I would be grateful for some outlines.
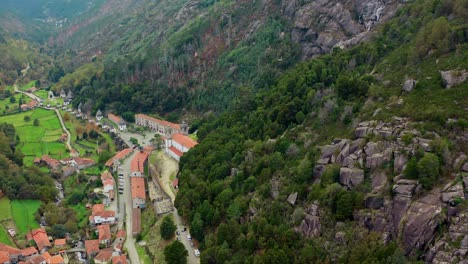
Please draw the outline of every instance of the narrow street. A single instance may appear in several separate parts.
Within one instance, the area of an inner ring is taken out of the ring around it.
[[[139,264],[140,262],[138,254],[136,250],[135,243],[135,239],[133,238],[132,229],[133,220],[132,217],[132,204],[130,176],[130,167],[131,161],[137,152],[135,152],[125,159],[121,165],[122,169],[118,172],[124,174],[124,191],[122,195],[119,194],[119,208],[124,210],[119,210],[119,217],[124,216],[126,225],[127,237],[124,246],[127,250],[130,259],[132,264]],[[124,221],[122,217],[120,222]]]

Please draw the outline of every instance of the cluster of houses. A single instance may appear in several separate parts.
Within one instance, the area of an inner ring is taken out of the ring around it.
[[[68,258],[64,250],[66,249],[67,245],[66,239],[60,239],[52,240],[52,237],[48,236],[44,228],[37,228],[26,234],[27,241],[34,241],[37,247],[29,247],[24,249],[20,249],[0,243],[0,263],[4,263],[11,264],[9,263],[30,264],[55,264],[68,263]],[[50,254],[51,249],[55,249],[56,254]]]
[[[88,158],[75,157],[67,158],[61,160],[57,160],[47,155],[44,155],[40,158],[35,158],[33,162],[39,166],[47,166],[51,170],[56,172],[61,171],[63,176],[69,176],[78,171],[84,169],[94,166],[97,163],[93,160]]]
[[[188,135],[189,128],[186,122],[182,122],[181,124],[177,124],[162,120],[149,116],[142,114],[135,115],[135,120],[136,124],[142,126],[147,127],[161,135],[164,141],[164,149],[167,154],[176,160],[180,162],[180,157],[186,152],[198,144],[195,140],[191,139]]]

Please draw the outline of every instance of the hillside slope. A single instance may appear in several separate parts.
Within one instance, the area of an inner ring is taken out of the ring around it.
[[[182,159],[176,208],[190,222],[191,232],[200,243],[202,263],[403,263],[420,261],[458,263],[466,259],[468,233],[466,229],[468,204],[465,199],[468,185],[467,139],[468,101],[467,65],[468,58],[466,2],[461,1],[416,1],[403,8],[377,32],[373,41],[302,63],[284,74],[269,88],[262,89],[253,97],[247,87],[230,110],[218,118],[207,116],[197,131],[201,143]]]

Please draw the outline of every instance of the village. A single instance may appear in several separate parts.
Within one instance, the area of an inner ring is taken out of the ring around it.
[[[135,239],[141,231],[142,210],[153,210],[160,216],[171,213],[176,215],[178,228],[186,230],[176,212],[173,204],[175,195],[167,192],[168,187],[162,185],[149,168],[148,158],[155,149],[162,149],[164,154],[177,162],[188,151],[198,143],[188,135],[189,127],[187,123],[176,124],[143,114],[135,114],[135,125],[149,130],[151,136],[159,135],[162,140],[155,144],[148,139],[134,142],[140,136],[127,131],[127,122],[121,117],[108,112],[106,116],[100,109],[93,117],[82,109],[82,103],[75,109],[71,109],[72,92],[61,91],[59,96],[64,104],[44,105],[44,101],[33,94],[34,90],[23,92],[32,99],[30,103],[21,106],[21,111],[27,111],[38,107],[58,112],[59,109],[71,113],[77,118],[98,125],[107,133],[114,133],[126,146],[107,161],[98,181],[102,187],[95,190],[97,196],[102,197],[102,203],[86,203],[86,208],[89,212],[89,225],[94,232],[91,239],[72,241],[69,236],[63,237],[53,237],[46,232],[46,223],[41,222],[41,226],[27,233],[26,241],[34,241],[33,246],[21,249],[0,243],[0,263],[25,263],[32,264],[65,263],[76,263],[75,259],[82,263],[111,263],[115,264],[140,263],[135,247]],[[52,172],[59,173],[64,177],[68,177],[83,170],[96,166],[96,161],[86,157],[80,157],[80,153],[71,147],[70,133],[61,122],[64,130],[59,142],[67,142],[70,149],[70,157],[55,159],[45,154],[33,160],[34,166],[47,168]],[[193,260],[200,255],[199,249],[193,248],[189,232],[183,241]],[[62,185],[56,184],[60,194],[57,198],[57,204],[63,197]],[[178,189],[178,179],[171,180],[172,190]],[[48,98],[54,100],[54,93],[49,91]]]

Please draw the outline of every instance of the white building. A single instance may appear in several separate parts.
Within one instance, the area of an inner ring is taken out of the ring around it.
[[[185,135],[178,133],[176,133],[169,137],[170,138],[165,138],[165,152],[176,160],[180,162],[180,157],[186,152],[198,144],[198,143],[189,137]]]

